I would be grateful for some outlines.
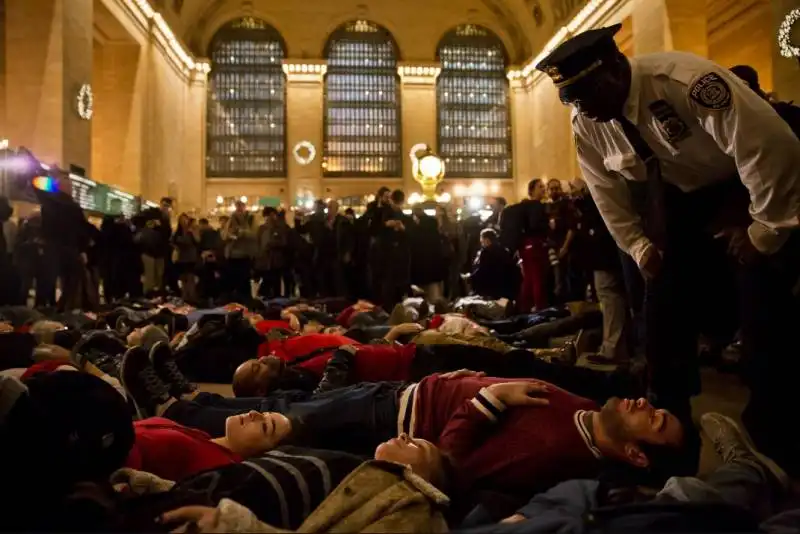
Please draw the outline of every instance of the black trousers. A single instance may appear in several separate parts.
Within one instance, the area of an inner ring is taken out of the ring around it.
[[[610,397],[636,398],[644,394],[627,373],[607,373],[583,367],[570,366],[548,363],[536,357],[532,352],[525,350],[515,350],[502,354],[487,348],[462,345],[418,345],[411,372],[411,379],[417,381],[430,374],[466,369],[485,372],[489,376],[507,378],[530,378],[542,380],[575,394],[593,400],[602,406]]]
[[[796,419],[797,379],[800,375],[800,354],[795,333],[800,323],[800,299],[792,293],[800,278],[800,235],[796,232],[776,255],[760,257],[757,262],[738,267],[738,292],[740,300],[741,341],[745,360],[744,378],[750,390],[750,398],[742,419],[760,451],[768,455],[795,477],[800,475],[800,460],[797,454],[800,449],[800,438],[794,430],[792,424]]]
[[[646,282],[644,301],[645,351],[648,362],[651,390],[659,406],[672,410],[679,416],[690,416],[689,398],[701,392],[698,359],[698,341],[700,333],[711,333],[713,337],[730,336],[736,327],[736,310],[751,307],[750,313],[742,316],[742,328],[763,331],[766,327],[763,323],[753,324],[754,314],[766,313],[767,302],[760,303],[737,290],[735,273],[739,262],[727,255],[727,241],[713,238],[715,231],[720,229],[720,213],[739,211],[746,215],[748,192],[737,178],[685,194],[667,183],[664,187],[664,201],[666,210],[666,233],[663,250],[662,270],[656,278]],[[750,275],[751,283],[757,284]]]

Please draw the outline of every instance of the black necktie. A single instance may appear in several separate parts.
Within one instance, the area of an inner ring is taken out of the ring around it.
[[[634,205],[642,219],[645,233],[650,240],[658,247],[663,250],[666,236],[666,216],[664,202],[664,194],[661,170],[659,161],[637,127],[623,116],[617,119],[621,126],[626,137],[632,146],[636,154],[646,166],[647,176],[646,184],[642,184],[631,181],[626,181],[631,191]]]

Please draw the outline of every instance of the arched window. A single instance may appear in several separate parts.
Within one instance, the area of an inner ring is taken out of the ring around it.
[[[285,75],[282,69],[282,60],[285,56],[285,45],[278,31],[262,21],[248,17],[231,22],[218,31],[210,45],[211,68],[208,95],[207,130],[207,177],[279,177],[286,175],[286,159],[285,138],[286,124]]]
[[[507,61],[504,46],[498,37],[487,29],[473,25],[462,25],[447,33],[440,42],[437,53],[442,69],[437,84],[439,155],[445,159],[448,175],[462,177],[512,177],[511,133],[508,100],[508,82],[506,76]]]
[[[397,65],[397,48],[393,38],[388,31],[370,22],[360,20],[346,24],[332,33],[326,46],[325,56],[328,62],[325,84],[325,112],[323,170],[325,176],[400,176],[402,172],[400,125],[400,101]]]

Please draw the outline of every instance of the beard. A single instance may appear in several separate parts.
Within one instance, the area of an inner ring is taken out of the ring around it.
[[[618,410],[622,399],[615,397],[611,397],[604,405],[601,409],[599,415],[603,428],[613,442],[621,442],[629,440],[630,434],[625,426],[624,421]]]

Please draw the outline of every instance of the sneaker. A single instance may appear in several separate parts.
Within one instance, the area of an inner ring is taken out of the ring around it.
[[[770,475],[783,489],[788,488],[790,481],[785,471],[772,460],[758,451],[748,435],[730,418],[718,413],[706,413],[700,419],[700,424],[703,431],[713,442],[715,450],[725,463],[739,462],[751,464],[763,470],[765,474]]]
[[[124,353],[127,348],[123,341],[113,331],[101,330],[96,330],[83,335],[73,348],[70,354],[70,359],[72,363],[81,370],[84,370],[87,362],[93,362],[99,357],[106,355],[113,357]]]
[[[182,395],[191,393],[197,390],[197,386],[188,380],[178,367],[169,344],[162,341],[158,341],[152,346],[149,352],[149,359],[151,364],[161,381],[168,385],[170,396],[179,399]]]
[[[170,398],[169,392],[170,388],[161,380],[151,364],[146,351],[140,347],[133,347],[124,354],[121,366],[120,381],[133,403],[139,418],[143,419],[154,416],[159,405],[167,403]]]

